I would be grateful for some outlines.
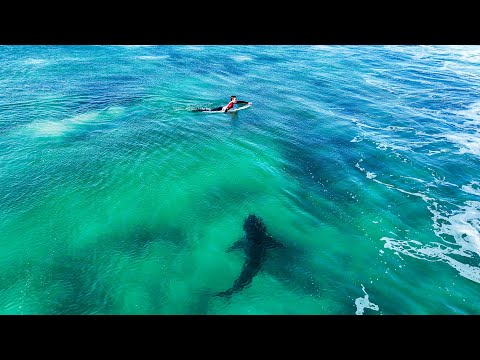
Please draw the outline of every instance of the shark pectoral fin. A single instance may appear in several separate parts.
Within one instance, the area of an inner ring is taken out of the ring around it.
[[[239,239],[241,240],[238,240],[230,246],[227,250],[227,252],[230,252],[236,250],[243,249],[244,245],[244,243],[243,239]]]
[[[269,237],[267,241],[267,247],[272,248],[286,248],[286,245],[274,239],[270,236]]]

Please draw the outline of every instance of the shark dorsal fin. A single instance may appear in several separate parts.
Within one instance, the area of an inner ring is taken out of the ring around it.
[[[268,248],[285,248],[286,246],[282,243],[276,240],[271,236],[268,234],[267,233],[267,237],[265,240]]]
[[[243,238],[238,240],[230,246],[227,250],[227,252],[230,252],[236,250],[240,250],[244,248],[245,244],[245,242]]]

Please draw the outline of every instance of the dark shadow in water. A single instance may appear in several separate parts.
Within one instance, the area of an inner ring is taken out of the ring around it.
[[[283,283],[285,287],[299,294],[321,299],[328,298],[330,302],[336,302],[336,314],[353,314],[351,293],[347,285],[351,285],[351,281],[345,276],[340,275],[340,272],[332,274],[328,269],[324,268],[319,269],[319,266],[313,264],[313,255],[309,249],[305,249],[292,245],[291,241],[287,247],[271,253],[266,262],[264,269],[265,273]],[[339,268],[349,269],[351,258],[349,254],[345,254],[345,256],[337,256],[335,260]],[[324,259],[325,263],[330,259]]]
[[[135,224],[126,228],[113,233],[108,233],[100,236],[96,242],[96,248],[106,252],[111,251],[119,251],[134,257],[144,257],[148,251],[151,244],[158,242],[163,242],[167,241],[180,248],[186,247],[185,235],[183,231],[179,228],[168,226],[156,226]]]
[[[264,253],[263,262],[260,266],[259,271],[254,276],[262,271],[280,281],[287,288],[299,294],[321,299],[327,296],[332,302],[334,298],[337,305],[337,313],[342,314],[353,314],[354,309],[352,306],[353,300],[347,287],[342,287],[337,283],[344,281],[346,285],[351,282],[346,278],[340,280],[338,274],[329,274],[326,269],[319,277],[319,267],[314,265],[311,250],[294,245],[294,239],[284,240],[279,237],[271,236],[271,240],[282,245],[271,247]],[[208,296],[212,300],[218,293],[200,294],[199,300],[194,302],[193,311],[205,313],[208,309]],[[227,255],[230,251],[235,251],[235,256],[240,256],[245,257],[248,261],[249,255],[244,252],[244,248],[239,245],[242,241],[231,244],[231,248],[225,250]],[[339,267],[348,268],[351,257],[347,254],[343,257],[336,259]],[[229,301],[230,297],[236,292],[244,290],[239,288],[237,290],[224,292],[219,294],[228,293],[229,296],[224,297],[225,301]],[[316,279],[323,278],[321,283]],[[249,282],[245,287],[251,286]]]
[[[146,256],[150,245],[158,241],[170,241],[176,245],[184,245],[184,235],[181,230],[173,227],[169,228],[155,229],[151,227],[136,225],[127,231],[103,236],[96,241],[94,245],[78,256],[64,256],[53,259],[51,266],[39,271],[33,282],[39,286],[43,284],[51,284],[60,283],[65,296],[58,298],[45,296],[52,314],[112,314],[115,300],[110,294],[112,290],[107,287],[108,279],[106,284],[101,281],[106,277],[102,271],[106,269],[113,254],[121,254],[128,257],[137,258]],[[159,279],[152,279],[152,285],[148,290],[154,300],[154,293],[158,297],[159,288],[158,283]],[[161,309],[161,304],[153,300],[154,307]],[[41,287],[38,291],[42,292]]]
[[[211,301],[215,292],[211,290],[206,289],[195,291],[192,295],[192,300],[190,301],[188,314],[197,315],[205,315],[210,314]]]
[[[10,267],[11,271],[4,272],[0,278],[0,290],[18,286],[25,288],[25,298],[31,299],[36,297],[40,301],[39,312],[34,314],[74,314],[109,313],[113,301],[108,294],[108,290],[98,279],[99,275],[91,263],[96,260],[92,253],[88,256],[77,257],[67,256],[57,257],[50,259],[48,265],[38,264],[34,265],[29,262]],[[19,306],[22,304],[23,299],[15,299]],[[27,305],[25,310],[31,313]]]
[[[38,284],[53,284],[58,283],[62,289],[64,295],[59,298],[54,297],[49,298],[47,293],[45,299],[49,305],[51,314],[110,314],[113,306],[113,300],[109,293],[109,289],[102,282],[103,274],[98,272],[98,265],[97,252],[91,252],[86,256],[74,257],[68,256],[55,259],[50,267],[42,272],[37,280]]]
[[[25,284],[28,278],[33,272],[34,267],[30,262],[26,261],[19,261],[11,264],[0,272],[0,292],[3,292],[15,286],[15,284],[21,283]]]
[[[347,192],[338,191],[337,186],[346,180],[342,178],[342,170],[343,164],[339,163],[331,158],[325,158],[322,156],[316,155],[293,144],[289,144],[283,155],[286,161],[283,171],[290,177],[294,178],[298,184],[302,185],[296,194],[296,197],[291,197],[296,204],[310,213],[320,215],[317,207],[311,201],[313,193],[318,198],[325,198],[329,200],[333,203],[347,203],[351,202],[352,198]],[[330,211],[339,211],[339,209],[330,208]]]

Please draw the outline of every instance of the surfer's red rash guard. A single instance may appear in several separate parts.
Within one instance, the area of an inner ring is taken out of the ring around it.
[[[234,102],[232,101],[230,101],[226,106],[225,110],[226,109],[227,110],[231,109],[234,105]]]
[[[224,109],[226,110],[224,111],[227,111],[232,108],[235,104],[233,101],[230,101],[226,106]],[[237,100],[236,104],[248,104],[248,102],[246,101],[241,101]]]

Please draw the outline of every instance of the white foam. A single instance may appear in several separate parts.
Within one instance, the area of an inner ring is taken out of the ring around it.
[[[407,179],[413,180],[421,183],[426,183],[426,181],[422,179],[409,176],[403,176],[403,175],[400,177]]]
[[[468,251],[476,253],[480,256],[480,202],[476,201],[467,201],[465,206],[460,207],[455,214],[449,216],[442,213],[434,207],[429,209],[434,216],[435,223],[434,228],[435,233],[437,236],[446,235],[452,236],[462,252],[462,255],[469,256]]]
[[[450,134],[446,134],[440,135],[444,138],[448,140],[454,144],[459,148],[458,154],[464,154],[469,153],[475,155],[480,155],[480,132],[476,134],[462,133]]]
[[[454,259],[448,257],[444,257],[447,263],[458,271],[460,275],[464,277],[477,283],[480,283],[480,269],[479,267],[475,267],[467,264],[464,264]]]
[[[99,114],[98,110],[93,112],[90,112],[82,114],[77,115],[73,117],[66,119],[63,122],[66,124],[71,124],[88,123],[96,120]]]
[[[35,135],[40,136],[60,136],[64,134],[64,133],[68,131],[68,126],[61,122],[45,121],[46,122],[36,123],[30,124],[29,127],[34,131]]]
[[[432,53],[432,47],[428,45],[422,45],[413,47],[416,51],[417,50],[415,54],[414,52],[414,56],[415,60],[418,60],[431,55]]]
[[[475,195],[480,196],[480,182],[474,181],[473,182],[467,185],[462,185],[461,189],[465,192],[471,194]]]
[[[441,261],[449,265],[458,271],[460,275],[479,284],[480,282],[480,268],[462,263],[449,256],[449,254],[463,255],[459,252],[450,248],[442,247],[438,245],[434,247],[425,245],[424,247],[418,241],[410,240],[398,240],[386,237],[380,239],[386,242],[384,247],[395,251],[396,254],[400,253],[419,259],[430,261]]]
[[[196,51],[200,51],[204,50],[204,47],[202,46],[189,45],[191,46],[186,46],[185,49]]]
[[[332,48],[332,46],[326,45],[312,45],[311,48],[319,50],[331,50]]]
[[[408,240],[400,240],[389,237],[383,237],[379,240],[385,241],[384,248],[392,250],[396,254],[401,253],[408,256],[419,259],[430,261],[435,261],[435,255],[433,260],[431,259],[432,255],[428,248],[422,248],[422,244],[419,241],[407,239]]]
[[[89,61],[92,59],[88,58],[72,57],[65,57],[58,60],[63,61],[80,61],[82,62]]]
[[[367,84],[372,86],[395,94],[399,91],[398,87],[386,81],[376,77],[368,75],[369,74],[363,74],[359,76],[361,76],[365,82]]]
[[[456,111],[455,113],[465,118],[470,120],[474,120],[477,124],[480,123],[480,101],[473,103],[465,110]]]
[[[27,129],[31,131],[36,136],[61,136],[67,133],[75,130],[78,125],[84,125],[99,122],[103,122],[108,120],[115,116],[119,115],[123,112],[123,108],[117,106],[108,109],[103,112],[98,111],[94,111],[81,114],[72,117],[57,121],[47,121],[35,122],[27,125]]]
[[[377,175],[375,173],[366,171],[366,169],[360,166],[358,162],[354,166],[360,170],[360,171],[365,173],[367,178],[372,180],[390,189],[393,189],[406,194],[413,196],[419,197],[428,203],[428,202],[433,200],[433,199],[420,192],[412,192],[399,188],[396,187],[390,184],[383,182],[379,180],[375,179]],[[362,160],[361,158],[360,163]]]
[[[393,52],[407,53],[412,52],[408,50],[412,50],[412,47],[395,45],[384,45],[383,48]]]
[[[131,49],[133,49],[145,47],[151,47],[155,45],[111,45],[114,46],[120,46],[124,48]]]
[[[232,60],[233,59],[238,62],[250,61],[253,60],[250,56],[244,55],[234,55],[236,56],[232,56]]]
[[[382,128],[376,127],[363,123],[357,119],[352,117],[350,117],[350,120],[354,123],[359,127],[361,128],[365,128],[375,130],[382,130]]]
[[[377,142],[377,148],[383,151],[387,151],[388,149],[395,150],[401,150],[405,151],[407,150],[411,150],[411,148],[404,146],[402,146],[391,144],[387,142],[383,141],[384,142]]]
[[[369,297],[364,288],[363,284],[361,284],[362,288],[362,292],[363,291],[365,295],[364,298],[360,297],[355,300],[355,304],[357,308],[355,315],[363,315],[366,308],[371,309],[375,311],[378,311],[379,309],[378,305],[375,304],[369,301]]]
[[[442,68],[441,66],[440,70],[450,72],[465,79],[466,78],[470,78],[474,80],[480,78],[480,74],[478,70],[478,64],[480,61],[480,54],[476,53],[476,51],[470,51],[462,51],[452,52],[451,54],[447,54],[448,60],[443,61]]]
[[[105,113],[111,116],[117,116],[122,114],[125,112],[125,108],[120,106],[113,106],[104,111],[106,112]]]
[[[359,165],[358,161],[355,165],[355,167],[359,169],[360,171],[365,172],[365,168],[363,168]],[[360,163],[362,160],[363,159],[360,159]]]
[[[451,55],[452,53],[459,56],[461,60],[465,61],[466,62],[471,62],[477,65],[480,61],[480,47],[478,46],[466,45],[452,45],[445,47],[450,51]]]
[[[422,193],[418,192],[412,192],[398,188],[390,184],[385,183],[380,181],[376,179],[373,179],[373,181],[382,184],[387,187],[398,191],[406,194],[414,196],[419,197],[425,201],[426,202],[432,201],[434,199],[432,198],[431,198]]]
[[[49,63],[49,60],[44,59],[30,58],[25,60],[22,62],[26,65],[45,65]]]
[[[430,151],[426,154],[429,156],[430,156],[444,152],[447,152],[447,150],[443,149],[439,150],[428,150]]]
[[[480,267],[470,265],[459,261],[450,255],[460,256],[473,259],[474,255],[480,256],[480,202],[474,201],[467,201],[463,207],[458,210],[452,215],[444,214],[437,208],[437,204],[435,203],[428,207],[432,214],[433,225],[435,235],[442,239],[442,243],[423,244],[416,240],[409,239],[403,240],[395,239],[391,237],[383,237],[379,240],[385,241],[384,248],[388,248],[398,255],[403,254],[418,259],[430,261],[440,261],[449,265],[458,271],[460,275],[475,282],[480,283]],[[454,241],[449,241],[452,236]],[[448,240],[443,238],[447,235]]]
[[[465,110],[451,110],[446,112],[454,115],[460,118],[455,121],[455,132],[442,133],[434,136],[433,137],[448,141],[459,148],[458,154],[463,154],[468,153],[476,155],[480,155],[480,101],[470,104]]]
[[[146,56],[136,56],[135,58],[143,60],[161,60],[169,58],[169,55],[162,55],[154,56],[148,55]]]

